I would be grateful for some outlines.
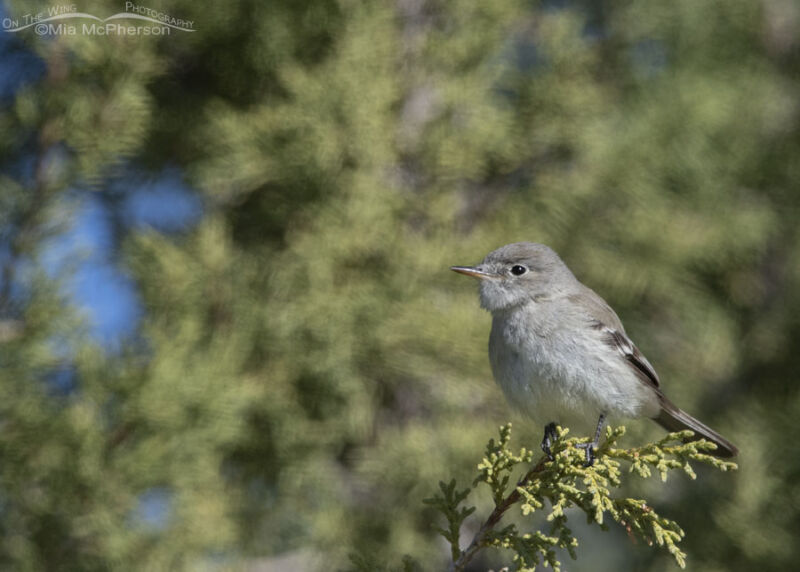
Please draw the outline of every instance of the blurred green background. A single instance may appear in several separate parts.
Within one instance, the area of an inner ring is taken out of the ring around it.
[[[76,18],[77,34],[10,31],[11,22],[54,6],[45,2],[0,3],[0,439],[0,568],[11,570],[328,570],[348,567],[348,553],[359,552],[395,566],[408,553],[429,570],[444,569],[448,550],[432,528],[438,517],[420,502],[452,475],[466,485],[498,425],[514,419],[516,445],[537,445],[540,423],[514,417],[491,378],[485,351],[490,317],[479,309],[474,284],[448,271],[448,265],[474,263],[501,244],[527,239],[552,245],[578,276],[615,306],[631,336],[659,372],[670,398],[730,438],[742,450],[734,475],[701,470],[697,482],[682,477],[630,486],[685,528],[690,570],[787,570],[797,566],[800,528],[800,231],[800,4],[791,0],[568,1],[458,0],[206,2],[182,0],[143,5],[192,23],[193,33],[174,29],[166,36],[82,34]],[[622,530],[580,529],[581,547],[567,570],[667,570],[675,567],[669,555],[630,541]],[[76,2],[76,10],[104,18],[125,10],[123,1]],[[654,424],[633,421],[623,443],[632,446],[663,434]],[[473,569],[503,566],[503,556],[489,552]],[[473,533],[490,499],[474,498],[480,507],[465,531]]]

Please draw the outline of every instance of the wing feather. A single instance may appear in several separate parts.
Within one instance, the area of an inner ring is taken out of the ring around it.
[[[653,367],[631,340],[627,336],[624,332],[609,327],[598,320],[592,320],[591,327],[601,331],[603,335],[603,340],[609,347],[618,351],[623,358],[631,365],[637,375],[641,380],[657,389],[660,387],[660,381]]]
[[[575,294],[569,297],[576,303],[578,303],[586,310],[589,326],[600,331],[603,337],[603,341],[610,347],[618,351],[622,358],[626,360],[638,377],[645,383],[656,389],[660,387],[659,378],[654,368],[625,333],[623,325],[614,311],[602,298],[589,288],[581,285],[582,289],[579,295]]]

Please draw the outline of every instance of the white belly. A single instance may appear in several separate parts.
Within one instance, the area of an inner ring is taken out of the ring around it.
[[[524,330],[512,321],[494,318],[489,346],[490,360],[494,376],[511,404],[542,425],[554,421],[578,430],[594,426],[600,414],[613,418],[653,417],[657,414],[659,405],[655,392],[639,379],[628,364],[602,341],[599,335],[577,335],[568,328],[553,328],[546,330],[548,334],[536,336]]]

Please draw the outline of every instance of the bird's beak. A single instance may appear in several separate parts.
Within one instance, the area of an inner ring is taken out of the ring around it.
[[[455,272],[469,276],[475,277],[481,279],[495,279],[500,278],[496,273],[488,272],[476,267],[462,266],[452,266],[450,269]]]

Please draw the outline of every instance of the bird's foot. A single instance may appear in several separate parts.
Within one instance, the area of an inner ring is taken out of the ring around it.
[[[585,449],[585,460],[584,467],[588,467],[593,465],[595,460],[595,448],[598,446],[600,438],[605,421],[605,414],[601,414],[599,417],[593,441],[586,443],[581,443],[576,445],[577,448]]]
[[[583,443],[575,444],[576,448],[584,449],[585,453],[585,458],[584,467],[589,467],[594,464],[595,458],[594,451],[598,444],[597,442],[591,442],[587,443]]]
[[[546,454],[550,461],[554,460],[551,450],[551,446],[558,437],[555,421],[545,425],[544,432],[544,436],[541,445],[542,451]]]

